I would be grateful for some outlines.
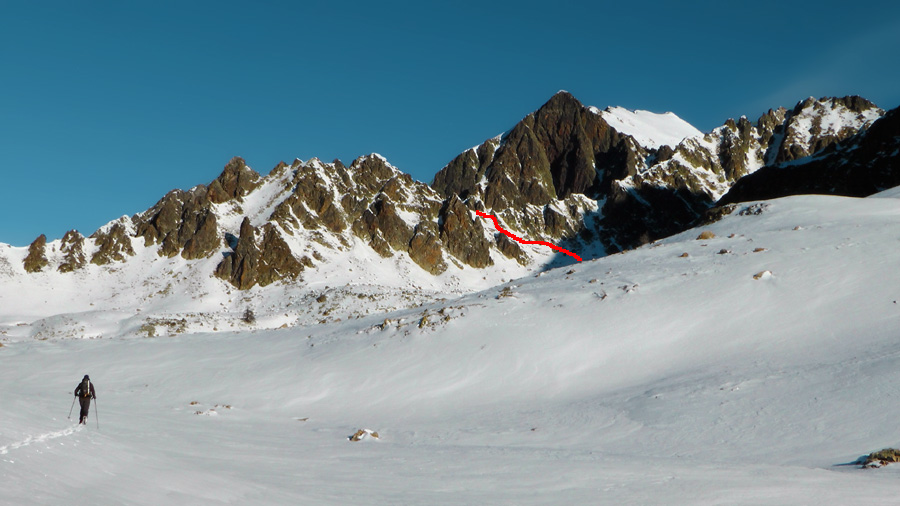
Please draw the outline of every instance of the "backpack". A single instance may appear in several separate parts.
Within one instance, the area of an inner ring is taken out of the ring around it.
[[[91,397],[90,386],[90,381],[88,380],[83,380],[80,385],[81,398],[82,397],[84,398]]]

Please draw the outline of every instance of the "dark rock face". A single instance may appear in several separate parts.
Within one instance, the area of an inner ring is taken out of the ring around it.
[[[799,194],[825,194],[862,197],[900,185],[900,113],[900,108],[889,111],[866,131],[837,145],[832,145],[824,151],[823,155],[815,158],[804,164],[783,167],[767,166],[739,180],[717,204],[724,205],[747,201],[764,200]]]
[[[410,242],[408,251],[411,259],[422,268],[432,274],[436,275],[445,271],[448,267],[443,257],[442,243],[439,237],[439,232],[437,224],[431,221],[423,221],[416,225],[413,237]]]
[[[483,268],[494,264],[490,255],[490,244],[485,237],[481,223],[477,223],[470,213],[473,209],[469,207],[455,195],[446,201],[440,213],[440,238],[451,255],[466,264],[478,268]]]
[[[521,208],[527,205],[543,206],[555,199],[562,199],[573,194],[594,195],[609,183],[608,178],[622,177],[634,171],[638,159],[645,154],[638,146],[614,130],[598,115],[591,112],[570,94],[561,91],[537,111],[527,116],[501,139],[491,139],[480,146],[464,152],[436,174],[432,187],[448,199],[454,193],[465,199],[471,196],[478,196],[489,209]]]
[[[181,253],[182,257],[189,260],[204,258],[208,256],[219,249],[220,243],[216,215],[208,209],[206,209],[192,216],[196,221],[192,224],[196,225],[196,229],[191,233],[183,234],[188,237],[185,242]],[[181,231],[192,230],[187,227],[183,227]]]
[[[151,209],[137,218],[137,236],[145,238],[145,245],[161,244],[158,252],[160,256],[173,257],[182,252],[190,241],[191,249],[184,253],[185,258],[202,258],[212,253],[218,244],[218,240],[210,240],[209,234],[216,234],[215,225],[215,217],[210,214],[210,202],[207,198],[205,187],[199,186],[189,191],[173,190]]]
[[[97,265],[104,265],[114,262],[121,262],[126,260],[126,256],[131,256],[135,255],[128,230],[120,223],[116,223],[111,226],[107,232],[97,231],[91,237],[99,249],[92,256],[91,263]]]
[[[85,266],[87,262],[84,250],[85,239],[77,230],[70,230],[64,236],[61,241],[61,251],[63,254],[63,259],[58,267],[58,271],[63,272],[72,272]]]
[[[517,260],[522,265],[527,265],[528,262],[528,258],[518,243],[504,234],[500,233],[496,233],[495,236],[496,245],[498,249],[504,256]]]
[[[413,232],[398,214],[395,206],[386,195],[377,200],[363,212],[361,217],[354,224],[353,228],[356,235],[369,241],[373,248],[385,257],[392,256],[394,250],[406,251],[413,236]]]
[[[252,226],[248,218],[244,218],[240,230],[240,236],[232,254],[223,259],[215,271],[216,276],[229,282],[239,289],[249,289],[256,285],[265,286],[280,280],[296,280],[305,268],[312,265],[311,259],[305,258],[301,261],[296,259],[275,225],[269,223],[258,229]]]
[[[250,219],[245,217],[241,225],[238,241],[232,254],[226,257],[218,266],[215,273],[217,277],[229,281],[236,287],[240,289],[250,289],[258,280],[259,250],[256,244],[257,229],[250,224]]]
[[[41,272],[49,263],[46,256],[46,248],[47,240],[46,235],[42,234],[33,241],[29,247],[27,257],[23,260],[25,271],[30,273]]]
[[[616,132],[600,115],[585,107],[569,93],[560,92],[538,110],[526,117],[504,136],[489,140],[480,146],[464,152],[436,174],[432,187],[448,199],[457,194],[461,200],[477,202],[502,217],[504,222],[528,237],[538,239],[573,239],[586,230],[582,217],[586,212],[584,201],[572,200],[575,196],[583,196],[590,200],[600,200],[613,191],[614,182],[635,173],[647,157],[654,154],[640,146],[632,137]],[[497,245],[505,255],[520,259],[521,249],[499,238]],[[571,212],[563,216],[550,205],[561,200]],[[441,236],[446,245],[453,241]]]

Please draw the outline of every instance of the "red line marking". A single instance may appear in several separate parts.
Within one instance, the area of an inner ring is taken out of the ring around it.
[[[496,229],[500,232],[522,244],[535,244],[547,246],[554,250],[561,252],[574,258],[580,262],[582,258],[576,254],[570,251],[545,241],[531,241],[525,240],[513,234],[501,227],[496,217],[476,210],[476,214],[480,217],[492,220]]]

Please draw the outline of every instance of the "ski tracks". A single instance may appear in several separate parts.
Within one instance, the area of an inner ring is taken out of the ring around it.
[[[29,436],[24,440],[3,446],[0,446],[0,455],[8,454],[10,450],[15,450],[35,443],[39,443],[58,438],[68,436],[76,432],[79,432],[83,427],[79,425],[74,426],[63,430],[42,434],[37,436]]]

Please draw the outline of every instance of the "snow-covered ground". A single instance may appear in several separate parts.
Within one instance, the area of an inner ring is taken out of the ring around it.
[[[863,470],[851,464],[861,455],[900,443],[900,286],[894,278],[900,270],[900,195],[896,192],[877,198],[795,197],[742,207],[722,221],[633,251],[529,276],[480,292],[417,308],[317,325],[231,332],[188,331],[175,337],[119,337],[112,328],[97,339],[19,338],[11,326],[0,342],[0,382],[4,409],[0,411],[0,503],[7,504],[748,504],[819,505],[886,503],[896,498],[900,468]],[[75,386],[84,373],[94,379],[100,403],[85,428],[66,419]],[[115,310],[115,298],[93,305],[91,315]],[[362,428],[379,433],[354,443],[348,438]],[[257,318],[275,318],[280,313],[260,310]],[[696,240],[701,231],[714,232],[715,239]]]

